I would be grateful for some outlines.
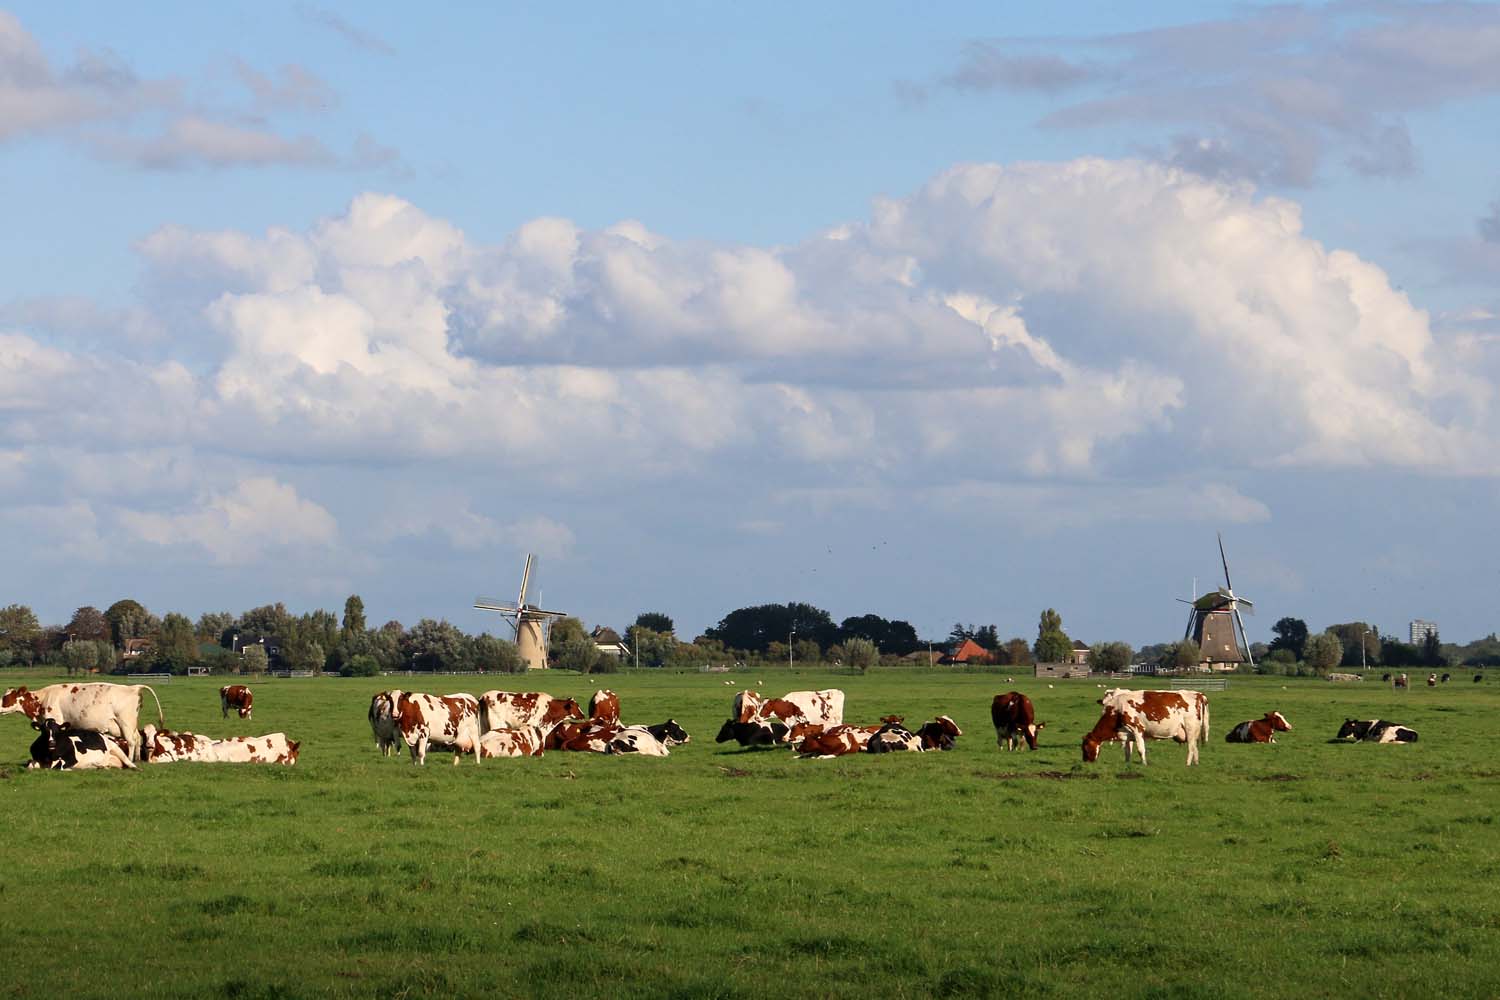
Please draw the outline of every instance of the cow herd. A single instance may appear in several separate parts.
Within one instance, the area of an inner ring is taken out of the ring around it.
[[[33,691],[23,686],[7,690],[0,698],[0,714],[22,713],[39,733],[30,748],[29,768],[65,770],[100,769],[135,769],[138,762],[159,763],[190,761],[296,764],[300,745],[280,732],[258,737],[237,736],[219,739],[166,730],[159,700],[150,686],[101,683],[53,684]],[[221,712],[226,718],[232,707],[243,720],[251,717],[252,694],[244,685],[228,685],[220,689]],[[139,723],[143,693],[150,693],[159,713],[156,723]]]
[[[462,693],[442,696],[388,689],[373,696],[367,714],[377,749],[385,755],[399,752],[401,744],[406,744],[414,764],[424,765],[429,747],[452,751],[455,765],[463,754],[473,754],[476,764],[483,758],[541,756],[548,750],[668,757],[671,747],[689,742],[688,733],[673,720],[651,726],[622,724],[618,694],[606,689],[595,692],[586,715],[575,700],[538,692],[489,691],[478,697]]]
[[[672,718],[656,725],[624,725],[618,694],[597,690],[585,711],[576,701],[539,692],[488,691],[478,697],[462,693],[443,696],[389,689],[372,696],[367,715],[377,750],[388,756],[406,747],[414,764],[424,765],[429,748],[452,752],[454,765],[467,753],[476,759],[539,756],[552,751],[667,757],[671,748],[690,742],[689,734]],[[0,714],[22,713],[38,732],[27,767],[56,769],[135,768],[137,762],[162,763],[189,761],[296,764],[301,744],[281,734],[216,738],[165,729],[160,703],[149,686],[90,683],[13,688],[0,697]],[[857,753],[920,752],[953,749],[963,732],[951,716],[941,715],[911,730],[900,715],[887,715],[868,725],[844,723],[845,693],[837,688],[764,697],[754,690],[739,691],[715,741],[749,748],[785,747],[806,759],[826,759]],[[1127,765],[1136,753],[1146,764],[1146,740],[1169,740],[1187,745],[1187,765],[1196,764],[1209,732],[1209,702],[1203,691],[1107,689],[1097,702],[1103,711],[1081,741],[1083,761],[1095,762],[1104,743],[1120,741]],[[1023,744],[1034,751],[1043,727],[1028,696],[1012,690],[995,696],[990,709],[998,746],[1011,752]],[[1396,744],[1418,741],[1412,728],[1383,720],[1346,719],[1334,739]],[[1282,713],[1270,710],[1263,717],[1235,724],[1224,737],[1228,743],[1270,743],[1293,727]],[[221,715],[251,719],[254,696],[247,686],[236,684],[220,688]],[[157,722],[140,724],[141,702],[147,692],[157,704]]]

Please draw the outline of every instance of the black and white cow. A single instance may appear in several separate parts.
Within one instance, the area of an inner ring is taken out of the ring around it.
[[[30,747],[31,760],[26,767],[62,770],[87,769],[137,769],[129,755],[129,746],[124,740],[89,730],[68,729],[52,719],[44,718],[39,721],[40,733]]]
[[[1381,743],[1413,743],[1418,741],[1418,733],[1411,728],[1383,720],[1362,720],[1346,719],[1339,730],[1336,738]]]

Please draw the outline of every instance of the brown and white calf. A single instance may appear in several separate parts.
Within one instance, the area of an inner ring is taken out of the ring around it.
[[[368,713],[368,718],[377,749],[385,756],[389,756],[393,753],[399,754],[401,749],[401,732],[396,720],[397,707],[402,691],[395,689],[376,693],[372,698]]]
[[[479,702],[471,695],[462,693],[444,696],[410,692],[403,692],[397,701],[395,719],[400,734],[410,751],[413,764],[424,765],[429,746],[451,748],[454,753],[453,764],[457,764],[462,753],[474,753],[476,764],[480,761],[480,726]]]
[[[150,692],[158,707],[158,725],[162,724],[161,706],[153,689],[146,685],[126,685],[106,683],[53,684],[30,692],[25,686],[8,690],[0,698],[0,714],[23,713],[37,729],[43,719],[51,719],[72,730],[87,730],[117,737],[126,742],[131,760],[140,760],[140,732],[139,717],[142,691]]]
[[[1273,711],[1265,714],[1263,718],[1239,723],[1226,734],[1226,742],[1235,743],[1275,743],[1275,733],[1292,731],[1291,725],[1280,712]]]
[[[1033,705],[1028,697],[1018,692],[1012,691],[996,695],[992,703],[992,721],[996,731],[997,745],[1010,751],[1017,749],[1023,739],[1030,750],[1035,751],[1038,733],[1046,723],[1036,723]]]
[[[1110,689],[1100,701],[1104,710],[1094,729],[1084,736],[1082,743],[1083,760],[1087,762],[1096,761],[1102,742],[1123,738],[1126,762],[1130,764],[1132,745],[1139,752],[1143,766],[1147,763],[1145,739],[1170,739],[1187,745],[1187,765],[1198,763],[1200,744],[1206,742],[1209,718],[1207,698],[1202,692],[1192,690],[1138,691],[1126,689]]]
[[[537,726],[547,730],[568,719],[583,719],[583,713],[576,701],[570,698],[556,698],[544,692],[509,692],[493,690],[482,693],[478,701],[479,709],[478,720],[482,733],[505,728],[521,728]]]
[[[816,732],[803,731],[795,741],[797,752],[807,758],[826,759],[864,751],[873,733],[882,727],[865,727],[849,725],[840,725],[821,729]]]
[[[221,703],[221,717],[227,717],[229,710],[234,709],[241,719],[250,719],[252,715],[253,695],[250,688],[244,685],[235,684],[225,686],[220,689]]]

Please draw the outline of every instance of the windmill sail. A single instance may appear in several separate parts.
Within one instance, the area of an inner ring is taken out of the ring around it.
[[[547,669],[547,638],[551,623],[554,619],[565,616],[565,612],[545,610],[527,603],[526,596],[530,585],[535,556],[527,554],[518,595],[514,603],[481,597],[475,599],[475,609],[498,611],[511,625],[518,651],[528,670]]]

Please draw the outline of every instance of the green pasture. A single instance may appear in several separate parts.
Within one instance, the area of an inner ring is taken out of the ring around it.
[[[627,722],[681,721],[694,740],[665,760],[565,754],[455,766],[436,753],[424,769],[375,753],[365,716],[370,694],[387,686],[477,693],[511,678],[258,680],[254,721],[220,720],[216,680],[178,679],[158,688],[170,727],[214,735],[284,732],[304,743],[298,766],[172,764],[121,774],[23,771],[32,733],[20,716],[0,717],[0,915],[5,957],[0,997],[530,997],[1429,996],[1500,996],[1500,836],[1499,683],[1458,681],[1433,689],[1250,677],[1211,695],[1212,731],[1199,768],[1185,769],[1183,747],[1153,743],[1149,767],[1126,770],[1117,745],[1084,766],[1078,741],[1097,716],[1097,683],[925,672],[860,675],[766,673],[764,692],[835,686],[845,689],[849,722],[900,712],[912,723],[946,712],[966,731],[956,752],[801,761],[784,751],[746,751],[712,742],[735,690],[758,675],[611,675]],[[997,751],[987,715],[992,695],[1013,688],[1031,695],[1046,726],[1037,753]],[[1345,716],[1391,718],[1421,731],[1415,746],[1338,745],[1328,742]],[[1229,726],[1278,708],[1296,727],[1275,746],[1225,745]],[[554,674],[527,680],[584,702],[601,679]],[[7,671],[0,686],[57,680]]]

